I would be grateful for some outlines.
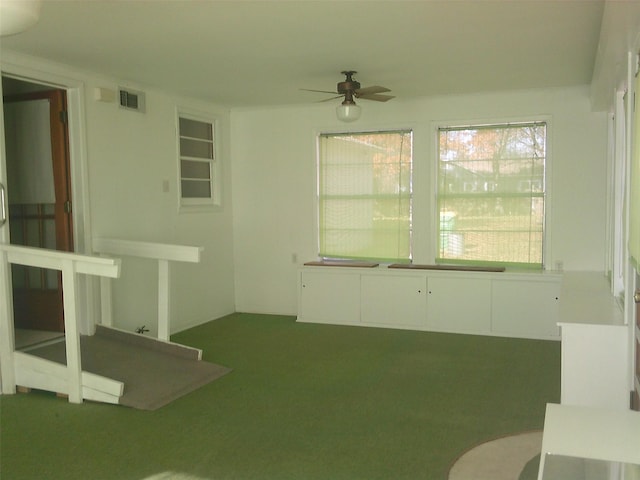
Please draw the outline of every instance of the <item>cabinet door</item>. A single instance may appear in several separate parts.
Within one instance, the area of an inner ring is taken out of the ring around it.
[[[595,325],[562,323],[561,403],[615,409],[625,409],[629,407],[629,394],[627,368],[629,354],[628,327],[619,325]]]
[[[402,275],[363,275],[361,279],[361,301],[362,323],[389,326],[423,327],[426,316],[426,276]]]
[[[356,274],[324,271],[301,271],[298,321],[353,325],[359,323],[360,315],[360,276]]]
[[[491,298],[491,281],[487,279],[473,279],[456,277],[428,277],[428,302],[427,321],[429,328],[440,331],[453,332],[461,332],[485,334],[490,332]]]
[[[493,304],[492,325],[492,332],[498,334],[529,338],[559,338],[559,328],[557,324],[559,320],[559,300],[560,282],[538,281],[515,282],[508,280],[494,280],[492,291]]]

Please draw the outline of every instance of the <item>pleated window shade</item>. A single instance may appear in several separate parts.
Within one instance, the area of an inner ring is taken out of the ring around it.
[[[437,262],[444,263],[516,265],[522,267],[543,268],[545,197],[546,125],[542,122],[531,123],[447,128],[439,128],[438,179],[437,199],[439,216]]]
[[[412,132],[408,130],[363,133],[323,134],[319,136],[318,184],[319,226],[319,254],[321,258],[342,259],[373,260],[383,262],[411,262],[412,212]]]
[[[632,143],[633,141],[633,149],[631,165],[631,169],[629,216],[629,245],[628,243],[629,254],[636,264],[637,268],[640,268],[640,107],[639,103],[640,89],[640,75],[636,76],[635,93],[635,110]]]

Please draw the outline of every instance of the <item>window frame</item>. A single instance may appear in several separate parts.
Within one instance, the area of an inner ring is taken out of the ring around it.
[[[552,239],[553,185],[553,120],[551,115],[528,115],[520,117],[510,117],[486,118],[474,120],[469,119],[440,121],[431,122],[432,153],[431,172],[432,178],[431,183],[433,194],[432,213],[430,221],[430,229],[432,233],[429,238],[431,257],[436,264],[451,264],[497,266],[505,266],[508,270],[543,271],[550,269],[563,270],[562,260],[555,260],[554,266],[550,264],[550,259],[554,259]],[[543,196],[544,204],[542,242],[542,265],[532,264],[476,260],[447,260],[439,258],[440,247],[439,174],[439,131],[449,129],[465,129],[515,126],[532,124],[541,123],[546,124],[546,152],[544,168],[544,189]]]
[[[415,228],[416,216],[415,212],[416,178],[415,148],[416,136],[416,129],[412,126],[395,127],[385,128],[341,130],[316,130],[313,137],[315,151],[315,204],[314,208],[315,220],[315,236],[317,257],[323,261],[336,261],[340,262],[361,261],[368,261],[380,263],[412,263],[414,259]],[[323,256],[321,252],[321,210],[321,165],[320,161],[321,149],[321,136],[373,135],[378,133],[409,133],[411,140],[410,153],[411,157],[410,190],[409,194],[410,208],[409,253],[409,258],[405,260],[397,260],[352,256]]]
[[[177,195],[179,208],[179,212],[183,213],[205,211],[211,211],[221,207],[221,201],[222,197],[221,192],[221,164],[219,154],[219,142],[217,137],[218,127],[218,120],[216,116],[192,110],[188,108],[178,107],[176,111],[175,121],[176,141],[177,175]],[[194,121],[211,125],[212,133],[212,158],[210,160],[182,155],[181,150],[181,138],[191,138],[181,135],[180,124],[181,119]],[[182,164],[183,159],[209,163],[209,186],[211,194],[209,197],[184,197],[182,191],[182,183],[183,179]]]

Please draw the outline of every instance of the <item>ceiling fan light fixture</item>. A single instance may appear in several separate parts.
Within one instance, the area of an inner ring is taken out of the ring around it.
[[[340,121],[347,122],[351,122],[355,121],[360,118],[361,112],[361,107],[357,105],[354,101],[344,100],[336,109],[336,113],[337,117]]]
[[[24,31],[36,24],[38,20],[41,6],[41,0],[0,0],[0,36],[6,36],[16,34]]]

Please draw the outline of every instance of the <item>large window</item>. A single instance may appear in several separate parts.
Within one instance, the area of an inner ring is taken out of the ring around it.
[[[439,216],[438,240],[439,244],[438,262],[447,263],[474,263],[512,265],[543,268],[543,253],[545,197],[546,124],[542,122],[516,124],[439,128],[439,142],[438,165],[438,190],[437,197]]]
[[[178,118],[179,144],[180,188],[180,200],[182,206],[205,206],[219,203],[219,195],[214,128],[214,121],[179,113]]]
[[[411,258],[412,210],[412,132],[403,130],[367,133],[323,134],[319,137],[318,183],[319,193],[319,255],[324,258],[372,260],[386,262],[409,262]]]

